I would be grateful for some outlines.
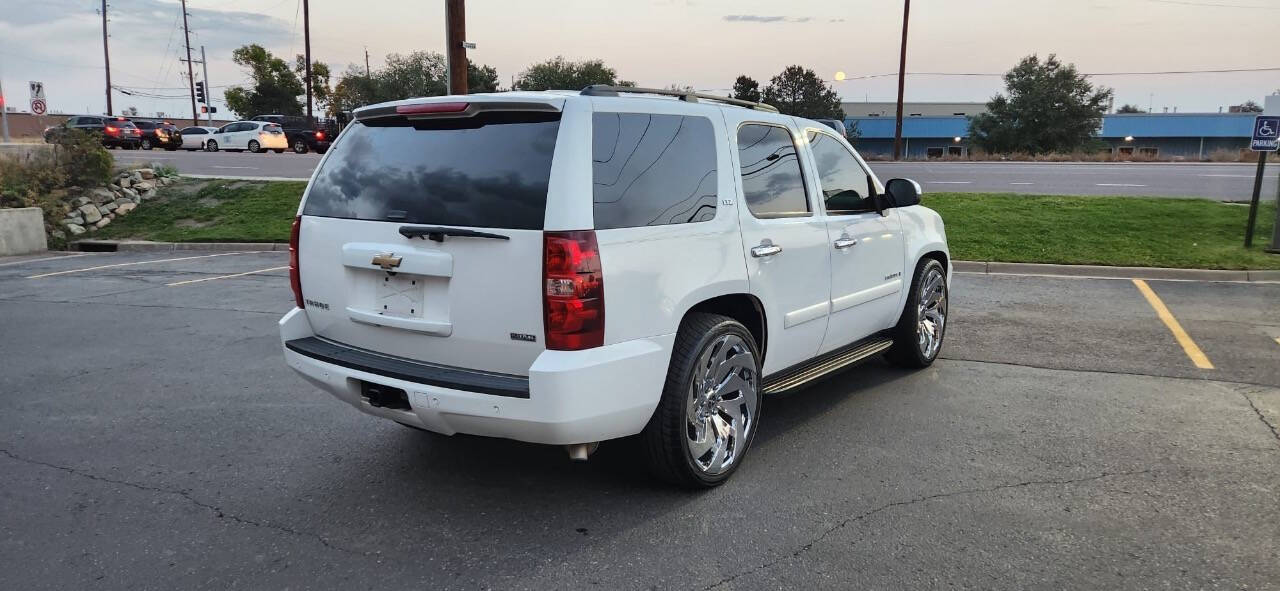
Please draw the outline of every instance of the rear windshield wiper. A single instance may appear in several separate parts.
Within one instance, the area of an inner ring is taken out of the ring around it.
[[[509,236],[499,234],[462,229],[426,226],[400,226],[399,233],[403,236],[410,239],[415,238],[424,238],[443,243],[445,236],[483,238],[505,240],[510,240]]]

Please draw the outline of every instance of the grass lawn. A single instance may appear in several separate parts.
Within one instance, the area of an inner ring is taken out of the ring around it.
[[[1249,207],[1206,200],[1121,197],[1033,196],[1007,194],[926,193],[923,204],[938,211],[945,221],[952,257],[958,260],[1230,269],[1280,269],[1280,255],[1265,254],[1262,249],[1270,240],[1275,213],[1275,198],[1266,199],[1259,212],[1253,248],[1246,250],[1242,241]]]
[[[87,237],[95,239],[135,239],[168,242],[288,242],[291,223],[296,214],[301,195],[306,185],[305,181],[289,182],[206,181],[186,180],[178,184],[161,188],[157,198],[145,202],[127,216],[117,218],[108,226]]]
[[[1248,207],[1205,200],[1116,197],[1038,196],[1007,194],[929,193],[923,204],[938,211],[945,220],[952,256],[957,260],[1233,269],[1280,269],[1280,256],[1261,252],[1269,242],[1275,213],[1274,199],[1266,200],[1260,212],[1253,250],[1241,246]],[[189,242],[227,241],[232,242],[286,242],[305,182],[196,181],[188,180],[161,190],[160,196],[91,236],[97,238]]]

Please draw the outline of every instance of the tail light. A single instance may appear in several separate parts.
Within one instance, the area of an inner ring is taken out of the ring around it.
[[[596,237],[593,230],[544,232],[544,325],[547,349],[556,350],[579,350],[602,346],[604,339],[604,318],[603,279]]]
[[[299,261],[298,256],[301,216],[297,216],[292,224],[289,247],[289,273],[290,285],[295,299],[295,303],[298,308],[305,308],[300,281]]]
[[[119,135],[120,128],[113,126],[105,126],[105,133],[109,135]]]
[[[322,131],[317,131],[316,130],[315,135],[316,140],[324,140],[326,134]]]

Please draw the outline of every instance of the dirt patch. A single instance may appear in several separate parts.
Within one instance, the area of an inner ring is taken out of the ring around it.
[[[196,203],[201,206],[211,208],[216,207],[223,202],[213,197],[204,197],[197,200]]]
[[[175,221],[174,225],[179,228],[190,229],[206,228],[215,225],[217,221],[201,221],[188,218],[183,218]]]
[[[199,192],[211,182],[207,180],[182,180],[180,182],[166,186],[162,192],[166,196],[183,196],[192,195]]]

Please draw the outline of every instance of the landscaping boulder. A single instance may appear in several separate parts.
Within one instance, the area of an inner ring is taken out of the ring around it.
[[[111,218],[103,217],[94,224],[95,228],[102,228],[106,226],[111,222]]]
[[[92,224],[98,221],[103,217],[97,206],[91,204],[87,204],[82,206],[78,209],[83,215],[85,222]]]
[[[116,209],[114,213],[118,215],[126,215],[137,207],[136,203],[123,203]]]
[[[125,177],[118,180],[116,184],[122,188],[127,188],[131,187],[132,181],[129,177]]]
[[[150,168],[143,168],[135,170],[135,172],[140,175],[142,179],[154,179],[156,176],[154,170]]]
[[[92,201],[87,197],[81,196],[75,198],[71,203],[73,207],[79,207],[86,204]]]
[[[124,197],[132,200],[136,200],[139,196],[138,192],[131,189],[123,189],[122,192]]]
[[[62,220],[60,223],[65,226],[74,225],[83,225],[84,221],[83,217],[75,217]]]
[[[76,224],[68,224],[65,229],[73,235],[78,235],[83,234],[87,231],[82,225]]]
[[[89,197],[92,202],[96,204],[104,203],[115,199],[115,195],[110,190],[103,188],[96,188],[90,193]]]
[[[106,214],[114,210],[119,206],[113,201],[99,206],[100,212],[104,209],[106,210]]]
[[[147,181],[145,180],[134,184],[130,187],[134,190],[140,192],[146,191],[155,189],[156,184],[152,181]]]

